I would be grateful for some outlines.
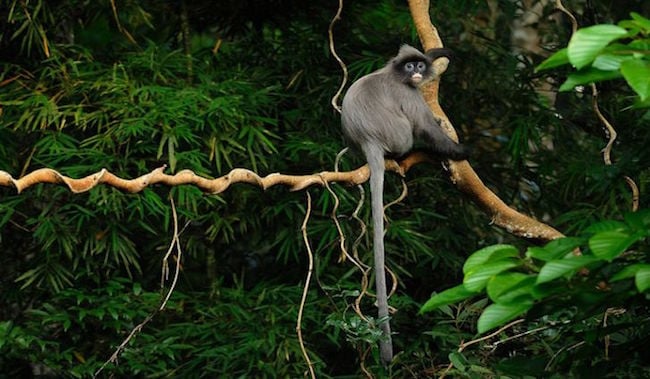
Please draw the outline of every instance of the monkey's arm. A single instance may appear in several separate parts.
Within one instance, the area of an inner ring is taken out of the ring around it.
[[[451,139],[443,130],[441,124],[441,120],[434,116],[422,97],[420,101],[408,105],[413,109],[409,109],[414,127],[414,133],[415,137],[425,142],[429,151],[438,156],[446,159],[450,158],[454,160],[464,160],[468,158],[469,154],[469,149]]]

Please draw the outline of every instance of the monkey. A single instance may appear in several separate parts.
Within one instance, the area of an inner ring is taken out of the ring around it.
[[[392,362],[393,351],[388,309],[384,247],[383,193],[385,166],[385,157],[398,158],[411,151],[415,140],[423,141],[429,151],[444,159],[466,160],[470,150],[465,146],[454,141],[443,132],[439,121],[432,113],[419,89],[422,84],[437,77],[431,64],[439,57],[451,58],[451,50],[443,48],[430,49],[424,54],[412,46],[402,45],[397,55],[382,68],[362,77],[353,83],[342,100],[341,118],[343,134],[348,143],[364,154],[370,170],[371,214],[373,221],[373,246],[375,277],[375,285],[379,323],[383,336],[379,343],[380,357],[385,366]]]

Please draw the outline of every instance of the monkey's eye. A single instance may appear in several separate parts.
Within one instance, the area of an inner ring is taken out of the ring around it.
[[[418,61],[417,66],[418,71],[422,72],[423,71],[426,69],[426,64],[423,62],[419,62]]]
[[[414,63],[413,62],[409,62],[404,65],[406,66],[404,66],[407,71],[413,71],[415,67]]]

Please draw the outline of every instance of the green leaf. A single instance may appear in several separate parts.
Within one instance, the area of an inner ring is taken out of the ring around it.
[[[628,266],[627,266],[612,276],[609,280],[611,282],[619,281],[625,279],[631,278],[636,276],[637,272],[642,269],[650,269],[650,264],[633,264]]]
[[[477,267],[488,263],[515,257],[519,257],[519,252],[514,246],[505,244],[497,244],[480,249],[469,256],[463,267],[463,273],[466,274]]]
[[[547,243],[544,247],[529,247],[526,253],[526,256],[532,258],[547,261],[553,260],[561,258],[581,245],[585,241],[582,238],[570,237],[560,238]]]
[[[568,53],[567,47],[559,50],[545,60],[535,68],[535,72],[537,72],[557,67],[562,65],[569,64]]]
[[[647,55],[646,51],[650,50],[650,39],[641,39],[637,40],[634,40],[629,43],[626,45],[627,49],[638,50],[637,52],[634,52],[634,54],[638,54]]]
[[[621,67],[621,65],[624,61],[632,59],[629,55],[602,54],[593,61],[592,67],[600,70],[607,71],[619,70]]]
[[[586,256],[573,256],[563,259],[551,261],[547,262],[541,269],[537,278],[536,284],[544,283],[558,278],[568,274],[572,274],[579,269],[591,263],[598,261],[598,258],[591,256]]]
[[[607,24],[601,24],[580,29],[574,34],[569,42],[567,49],[569,62],[578,69],[588,66],[609,43],[622,37],[627,35],[627,30],[615,25]]]
[[[476,292],[470,291],[462,284],[457,286],[450,288],[438,294],[433,295],[421,308],[419,312],[420,314],[434,310],[442,306],[459,302],[468,298],[472,296],[476,295]]]
[[[486,290],[489,298],[496,303],[511,303],[518,300],[525,296],[532,297],[532,291],[535,284],[536,276],[514,272],[510,272],[497,275],[493,277],[488,281]]]
[[[551,296],[557,295],[566,292],[566,284],[558,281],[552,282],[548,282],[540,284],[536,283],[536,285],[531,289],[531,293],[532,297],[536,300],[541,300]]]
[[[589,246],[593,254],[598,258],[610,261],[617,257],[629,248],[629,246],[636,242],[641,237],[637,234],[631,235],[625,232],[619,231],[604,231],[596,234],[589,239]]]
[[[461,371],[465,371],[468,365],[470,364],[468,360],[459,352],[453,352],[448,355],[448,357],[450,361],[457,369]]]
[[[607,220],[599,222],[590,225],[584,232],[591,233],[596,233],[615,230],[622,231],[628,230],[628,226],[624,223],[619,221],[611,220]]]
[[[634,12],[631,12],[630,16],[635,22],[638,26],[644,29],[646,33],[650,32],[650,19],[644,17],[638,13]]]
[[[640,232],[645,232],[646,235],[650,234],[650,209],[645,209],[634,212],[629,212],[624,215],[624,219],[627,224],[632,230]]]
[[[635,282],[636,286],[640,293],[641,292],[645,292],[649,287],[650,289],[650,267],[641,267],[637,272],[635,276]]]
[[[515,304],[492,304],[485,309],[478,320],[478,332],[481,334],[494,328],[500,326],[522,314],[529,310],[533,306],[533,301],[522,301],[521,303]]]
[[[493,276],[509,269],[519,266],[519,263],[511,259],[485,264],[475,268],[465,274],[463,284],[467,290],[477,292],[483,289],[486,285],[488,280]]]
[[[560,91],[569,91],[578,85],[582,85],[614,79],[621,77],[621,73],[618,71],[605,71],[590,67],[574,73],[570,74],[565,82],[559,88]]]
[[[627,83],[639,96],[642,102],[650,97],[650,64],[640,59],[629,59],[621,63],[621,72]]]

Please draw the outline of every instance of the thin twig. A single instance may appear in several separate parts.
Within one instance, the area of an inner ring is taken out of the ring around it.
[[[307,198],[307,210],[301,228],[303,238],[308,256],[308,270],[299,308],[297,320],[296,330],[298,337],[301,350],[307,364],[312,379],[316,378],[313,366],[304,344],[301,325],[302,321],[304,308],[305,306],[313,269],[313,253],[309,241],[307,231],[307,224],[310,217],[312,204],[310,192],[306,190]]]
[[[334,172],[339,172],[339,163],[342,158],[344,154],[346,154],[349,149],[350,148],[346,147],[340,151],[336,156],[334,166]]]
[[[408,194],[408,187],[406,182],[402,176],[401,180],[402,186],[402,191],[400,195],[394,200],[388,203],[384,207],[384,220],[387,222],[383,233],[387,233],[388,228],[390,223],[388,218],[386,210],[390,207],[397,204],[402,202]],[[396,292],[398,285],[398,279],[396,274],[386,265],[386,271],[390,274],[392,283],[391,289],[387,295],[388,299]],[[393,313],[395,310],[393,307],[392,309]]]
[[[632,193],[632,211],[635,212],[637,211],[639,207],[640,195],[638,187],[634,181],[634,180],[627,176],[623,176],[626,182],[631,189]]]
[[[605,147],[602,151],[605,165],[612,165],[611,156],[611,151],[617,137],[617,133],[615,129],[607,119],[603,115],[599,108],[598,101],[598,90],[595,84],[592,82],[590,86],[592,91],[592,107],[598,118],[605,127],[607,131],[608,137],[608,141]]]
[[[352,246],[353,255],[356,260],[365,268],[370,269],[371,267],[363,262],[360,258],[358,254],[358,248],[361,242],[367,233],[367,226],[363,220],[359,217],[359,213],[363,206],[365,201],[365,191],[362,185],[357,185],[360,194],[359,199],[357,206],[351,216],[355,220],[357,221],[361,230],[359,234],[355,240]]]
[[[598,118],[605,127],[608,135],[608,141],[602,152],[605,165],[611,165],[611,151],[617,137],[617,133],[616,130],[602,113],[599,108],[598,101],[598,91],[595,84],[591,82],[590,87],[592,91],[592,106]],[[632,211],[637,211],[639,206],[639,191],[635,181],[628,176],[623,176],[632,193],[632,203],[631,207]],[[556,0],[555,7],[564,13],[570,19],[572,26],[572,34],[575,34],[578,28],[578,24],[574,15],[567,9],[563,5],[561,0]]]
[[[363,262],[360,258],[358,252],[358,247],[363,239],[367,232],[367,227],[364,221],[359,217],[359,213],[364,203],[365,197],[365,191],[362,185],[358,185],[357,188],[359,189],[360,195],[357,206],[352,214],[352,218],[358,222],[361,230],[354,242],[352,248],[353,256],[362,268],[361,271],[362,272],[361,289],[359,294],[355,300],[355,311],[365,322],[369,321],[361,311],[360,306],[363,297],[368,294],[369,280],[369,274],[371,267]]]
[[[572,27],[572,35],[575,34],[578,28],[578,24],[576,19],[574,15],[568,10],[563,5],[561,0],[556,0],[555,7],[569,17]]]
[[[491,338],[501,333],[505,330],[524,321],[524,319],[519,319],[514,321],[513,321],[502,327],[496,331],[480,338],[472,340],[466,343],[462,342],[457,350],[459,353],[463,351],[468,347],[475,344],[480,342]],[[444,378],[449,371],[453,366],[453,362],[450,362],[441,374],[439,378],[441,379]]]
[[[351,261],[359,270],[362,274],[362,288],[365,284],[367,288],[367,274],[363,267],[354,257],[350,255],[345,246],[345,236],[343,232],[336,213],[340,204],[338,197],[327,182],[328,181],[324,181],[324,185],[334,199],[335,203],[330,216],[334,223],[339,234],[341,255],[339,261],[341,262],[347,260]],[[354,312],[361,318],[366,321],[368,320],[361,311],[359,303],[355,301]]]
[[[348,73],[347,68],[345,64],[336,52],[334,44],[333,29],[334,25],[340,18],[343,6],[343,0],[339,0],[339,3],[337,11],[335,15],[331,21],[328,29],[329,45],[330,51],[341,67],[343,74],[342,82],[338,90],[332,98],[331,100],[331,104],[335,110],[341,113],[341,108],[338,104],[338,100],[345,86],[347,81]]]
[[[367,347],[361,355],[360,358],[360,367],[365,376],[369,379],[372,379],[373,377],[372,373],[369,371],[365,365],[365,362],[368,355],[372,348],[373,347]]]
[[[586,341],[582,341],[572,345],[568,345],[562,348],[555,353],[551,358],[545,367],[544,371],[549,371],[551,366],[551,364],[559,354],[565,350],[569,351],[582,345],[586,343]]]
[[[608,315],[619,316],[627,311],[623,308],[617,308],[611,307],[606,309],[603,318],[603,328],[607,328]],[[610,342],[611,338],[609,333],[604,337],[605,353],[605,360],[609,360],[609,352]]]
[[[457,352],[461,352],[471,345],[478,343],[491,338],[516,325],[522,323],[525,319],[519,319],[511,322],[502,327],[496,331],[483,337],[466,342],[461,343]]]
[[[398,198],[384,205],[384,215],[385,221],[389,222],[386,216],[386,210],[390,207],[397,204],[402,202],[405,199],[408,194],[408,187],[406,182],[402,176],[401,180],[402,184],[402,191]]]
[[[124,350],[126,346],[135,335],[141,331],[143,327],[153,319],[156,314],[164,309],[169,299],[175,288],[180,271],[182,252],[180,245],[179,239],[178,218],[173,198],[170,197],[173,223],[173,234],[171,243],[169,248],[163,259],[161,277],[161,287],[169,272],[169,268],[167,260],[175,246],[177,251],[176,262],[176,267],[173,281],[166,296],[162,299],[159,307],[153,311],[140,323],[133,328],[129,334],[115,350],[108,360],[106,360],[98,370],[93,375],[94,378],[98,376],[108,364],[116,362],[120,355]]]
[[[546,326],[540,327],[520,333],[514,335],[495,342],[491,344],[486,346],[493,350],[495,350],[498,346],[499,345],[507,342],[527,335],[532,334],[548,329],[552,327],[553,326],[550,325]]]
[[[355,265],[359,266],[357,262],[349,254],[345,246],[345,236],[343,232],[337,216],[337,211],[340,204],[339,198],[336,194],[332,189],[327,181],[324,180],[324,185],[327,190],[334,199],[334,205],[330,214],[330,217],[334,223],[338,233],[339,237],[339,245],[341,252],[339,262],[342,262],[348,259],[352,260]]]
[[[180,245],[177,214],[173,199],[170,197],[172,208],[174,235],[172,245],[176,244],[175,245],[177,254],[175,258],[176,262],[176,266],[175,270],[174,277],[171,284],[166,296],[159,306],[159,310],[162,311],[165,307],[171,295],[175,289],[179,276],[182,258],[182,250]],[[189,224],[189,220],[183,228],[184,230]],[[167,258],[165,256],[165,261]]]

